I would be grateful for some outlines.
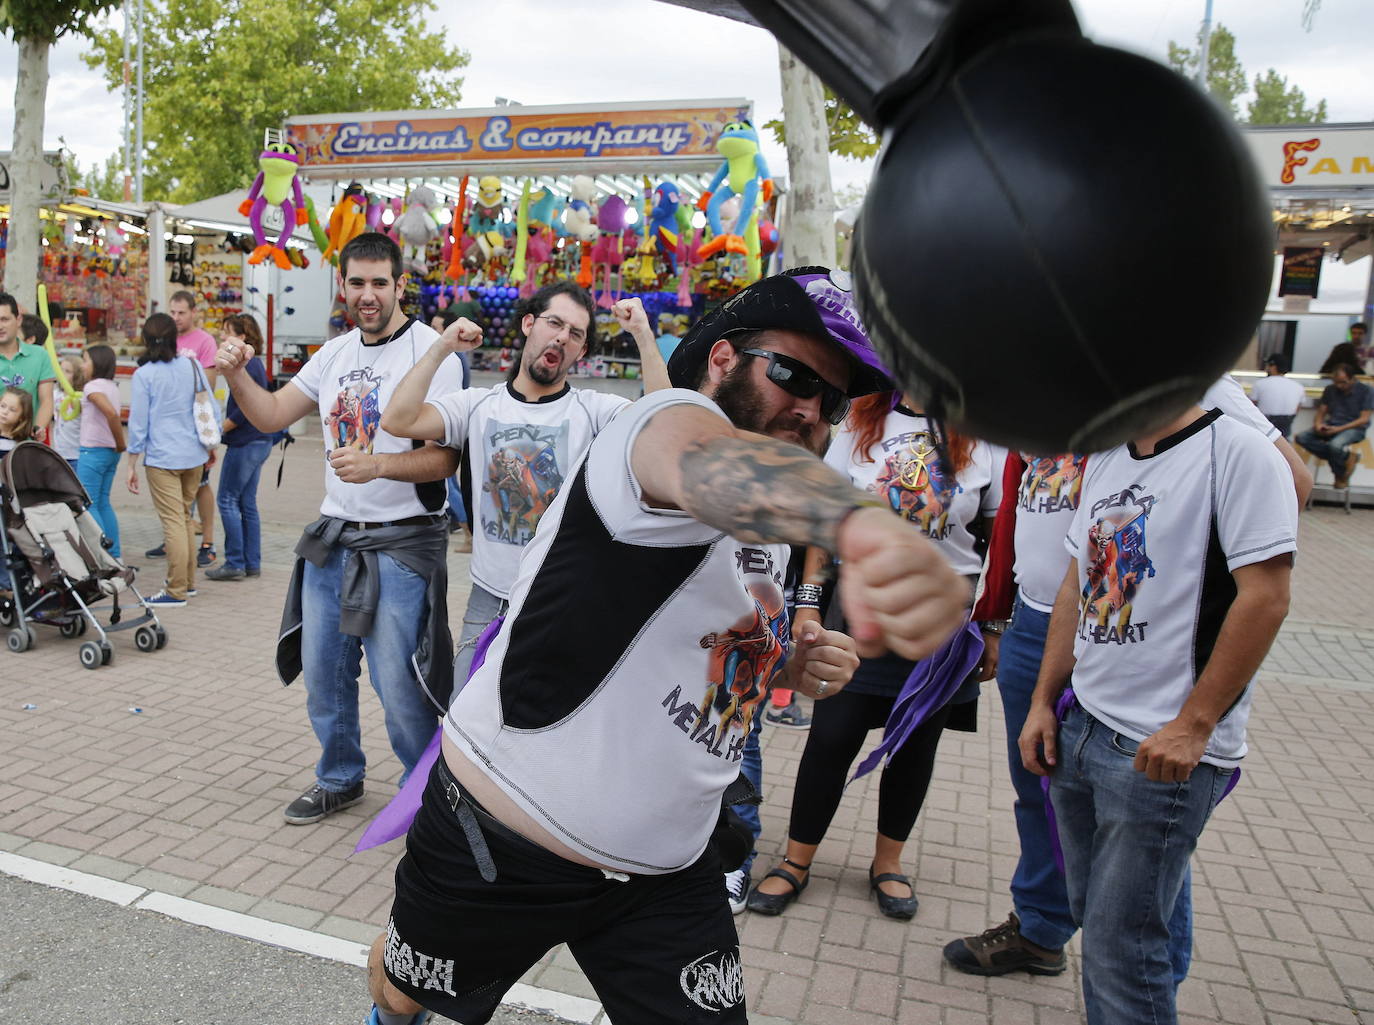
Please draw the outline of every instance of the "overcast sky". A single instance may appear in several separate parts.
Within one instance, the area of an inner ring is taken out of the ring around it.
[[[648,0],[501,0],[439,0],[431,23],[443,27],[449,40],[472,54],[463,89],[465,105],[489,106],[497,95],[528,104],[732,97],[753,99],[758,122],[781,115],[775,42],[760,29]],[[1214,0],[1214,18],[1235,33],[1239,57],[1250,79],[1272,66],[1307,93],[1310,102],[1326,98],[1330,122],[1374,121],[1374,66],[1369,47],[1374,35],[1374,4],[1367,0],[1323,0],[1311,33],[1301,25],[1303,0]],[[52,50],[45,147],[54,148],[62,137],[84,167],[99,162],[121,147],[122,99],[79,59],[85,42],[65,39]],[[1079,16],[1091,38],[1164,59],[1170,39],[1193,46],[1205,0],[1077,0]],[[0,147],[9,149],[17,49],[6,40],[0,46]],[[865,180],[868,172],[861,164],[834,161],[836,187]],[[785,173],[785,154],[769,138],[764,152],[775,174]]]

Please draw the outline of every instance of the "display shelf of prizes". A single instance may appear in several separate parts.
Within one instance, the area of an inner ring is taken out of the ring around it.
[[[80,347],[88,342],[107,342],[119,350],[138,336],[146,303],[148,274],[146,238],[133,236],[127,240],[122,252],[112,253],[103,247],[76,243],[45,247],[40,279],[46,286],[49,303],[61,304],[64,315],[54,322],[54,342],[59,347]]]
[[[221,253],[190,244],[169,246],[167,261],[168,282],[167,295],[184,288],[196,295],[199,326],[217,337],[227,316],[243,313],[243,285],[244,263],[242,254],[238,252]]]

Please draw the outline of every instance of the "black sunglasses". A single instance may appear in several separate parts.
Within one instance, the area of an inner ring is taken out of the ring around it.
[[[850,408],[850,399],[804,363],[787,355],[760,349],[740,349],[740,354],[768,359],[767,378],[786,392],[800,398],[810,398],[820,395],[820,415],[834,426],[842,423]]]

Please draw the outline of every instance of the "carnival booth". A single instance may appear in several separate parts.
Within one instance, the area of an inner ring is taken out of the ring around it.
[[[587,376],[638,377],[638,359],[628,338],[617,339],[609,309],[620,296],[638,295],[662,334],[682,333],[690,320],[759,276],[778,245],[781,196],[760,153],[748,100],[719,100],[320,115],[289,118],[280,144],[270,140],[263,159],[294,159],[308,195],[329,187],[329,200],[304,215],[325,258],[333,261],[346,241],[368,228],[388,231],[402,244],[410,273],[409,311],[426,320],[453,304],[484,326],[487,343],[473,354],[474,370],[506,370],[520,345],[518,303],[548,281],[572,278],[590,289],[599,305],[602,346],[574,371]],[[342,302],[337,302],[326,337],[346,327]],[[270,238],[259,237],[261,258],[275,260]]]
[[[1270,299],[1253,344],[1235,375],[1246,387],[1262,374],[1265,359],[1278,354],[1305,388],[1306,397],[1292,428],[1294,436],[1311,426],[1316,405],[1330,378],[1319,373],[1335,346],[1349,341],[1351,324],[1374,321],[1374,124],[1247,127],[1243,133],[1270,193],[1275,229],[1275,273]],[[1333,489],[1330,468],[1313,460],[1319,499],[1374,505],[1374,445],[1368,437],[1351,449],[1359,457],[1348,492]],[[1367,346],[1355,357],[1364,383],[1374,383],[1374,349]]]
[[[57,315],[53,324],[57,344],[82,346],[87,338],[119,346],[138,333],[148,299],[147,206],[100,201],[72,188],[67,179],[63,151],[46,151],[40,164],[40,223],[42,255],[39,278]],[[0,268],[7,252],[9,224],[9,154],[0,152]]]

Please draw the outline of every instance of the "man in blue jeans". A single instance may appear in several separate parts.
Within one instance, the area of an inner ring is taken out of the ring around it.
[[[397,385],[438,337],[432,329],[408,317],[399,305],[404,286],[401,251],[388,236],[368,232],[357,237],[341,251],[339,274],[350,318],[359,326],[325,344],[287,386],[268,393],[244,370],[253,350],[245,340],[227,336],[216,358],[245,417],[263,433],[275,433],[317,408],[323,423],[328,456],[321,516],[302,536],[277,653],[278,671],[285,683],[304,672],[309,719],[321,747],[315,782],[285,808],[285,822],[294,825],[310,824],[362,800],[365,765],[359,717],[358,681],[365,652],[371,681],[383,707],[388,737],[407,777],[433,736],[451,686],[451,640],[447,628],[445,551],[447,540],[444,480],[456,470],[457,452],[396,437],[378,423]],[[460,388],[461,364],[450,357],[435,372],[430,392],[435,395]]]
[[[1341,490],[1348,487],[1353,460],[1348,448],[1365,438],[1374,406],[1374,388],[1355,380],[1356,368],[1344,363],[1332,371],[1332,383],[1324,389],[1314,420],[1313,426],[1296,437],[1296,443],[1319,458],[1327,460],[1334,477],[1334,487]]]
[[[1055,848],[1040,778],[1025,769],[1017,743],[1037,680],[1052,608],[1069,560],[1062,543],[1077,511],[1086,468],[1092,462],[1079,455],[1023,456],[1012,452],[1006,461],[1002,501],[994,526],[983,593],[973,611],[990,648],[997,646],[997,619],[1009,615],[998,651],[991,653],[1004,710],[1010,778],[1016,793],[1014,812],[1020,845],[1019,860],[1010,885],[1014,909],[1007,920],[977,935],[950,941],[942,953],[952,967],[970,974],[997,975],[1019,970],[1034,974],[1060,974],[1066,965],[1062,949],[1076,930]],[[1268,439],[1289,467],[1295,508],[1301,508],[1311,487],[1311,476],[1293,449],[1250,401],[1230,376],[1219,379],[1204,396],[1202,406],[1218,408]],[[1191,890],[1186,873],[1170,922],[1170,959],[1176,984],[1188,976],[1192,952]]]
[[[1244,755],[1253,678],[1286,615],[1299,512],[1288,491],[1292,480],[1281,455],[1261,435],[1220,412],[1193,406],[1161,427],[1117,449],[1090,457],[1082,479],[1080,500],[1064,543],[1071,560],[1054,602],[1039,676],[1018,741],[1023,766],[1033,774],[1047,776],[1062,849],[1069,908],[1083,935],[1083,989],[1088,1025],[1172,1025],[1177,1019],[1171,920],[1199,837],[1213,809],[1235,782]]]

